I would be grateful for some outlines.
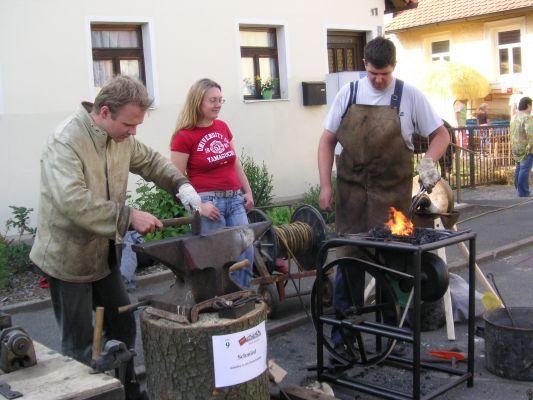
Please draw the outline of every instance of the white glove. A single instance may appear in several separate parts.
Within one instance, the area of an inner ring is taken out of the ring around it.
[[[434,161],[430,158],[426,157],[421,159],[418,165],[417,170],[419,175],[419,179],[424,187],[429,194],[432,189],[439,180],[441,178],[435,166]]]
[[[184,183],[179,187],[177,197],[186,208],[190,208],[193,210],[199,210],[201,203],[201,198],[193,187],[190,183]]]

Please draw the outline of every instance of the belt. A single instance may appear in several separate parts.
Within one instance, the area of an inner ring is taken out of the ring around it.
[[[197,193],[201,196],[205,196],[224,197],[233,197],[242,193],[240,189],[238,190],[233,190],[215,191],[203,192]]]

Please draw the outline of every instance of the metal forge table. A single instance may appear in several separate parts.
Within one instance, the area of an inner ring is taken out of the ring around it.
[[[414,262],[414,275],[409,275],[414,287],[412,329],[401,328],[377,322],[371,322],[367,324],[353,324],[348,321],[324,315],[324,306],[321,300],[316,301],[316,316],[315,320],[317,335],[317,373],[319,381],[324,381],[387,399],[432,399],[466,381],[468,387],[473,387],[474,361],[475,296],[475,240],[476,234],[471,232],[463,232],[448,238],[442,239],[432,243],[416,245],[402,242],[373,240],[367,237],[361,238],[337,238],[326,241],[322,246],[317,256],[317,293],[321,293],[328,278],[322,271],[328,250],[341,246],[350,246],[369,249],[393,250],[412,254]],[[469,241],[469,258],[468,262],[469,280],[469,291],[468,298],[469,304],[467,366],[466,370],[458,369],[421,362],[420,346],[421,340],[421,259],[422,252],[434,250],[455,244]],[[412,359],[387,355],[384,361],[391,361],[398,366],[412,370],[412,393],[406,393],[393,388],[383,387],[349,377],[344,374],[336,374],[324,367],[324,329],[326,325],[341,327],[350,324],[350,329],[375,335],[377,341],[382,338],[402,340],[413,345]],[[422,397],[420,387],[421,369],[444,372],[453,375],[448,383],[444,384]]]

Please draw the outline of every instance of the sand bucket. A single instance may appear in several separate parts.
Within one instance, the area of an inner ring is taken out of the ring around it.
[[[485,348],[486,368],[493,374],[509,379],[529,381],[533,380],[533,307],[510,307],[509,310],[512,316],[514,326],[505,309],[499,308],[484,314],[485,326]]]

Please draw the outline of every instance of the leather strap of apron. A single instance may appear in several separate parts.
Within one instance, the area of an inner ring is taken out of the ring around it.
[[[391,108],[395,108],[398,115],[399,113],[400,107],[403,90],[404,83],[402,80],[396,79],[395,86],[393,94],[391,98],[390,104]],[[358,88],[358,81],[351,81],[350,84],[350,92],[349,101],[343,114],[341,120],[345,116],[349,109],[352,104],[357,104],[356,100]]]

